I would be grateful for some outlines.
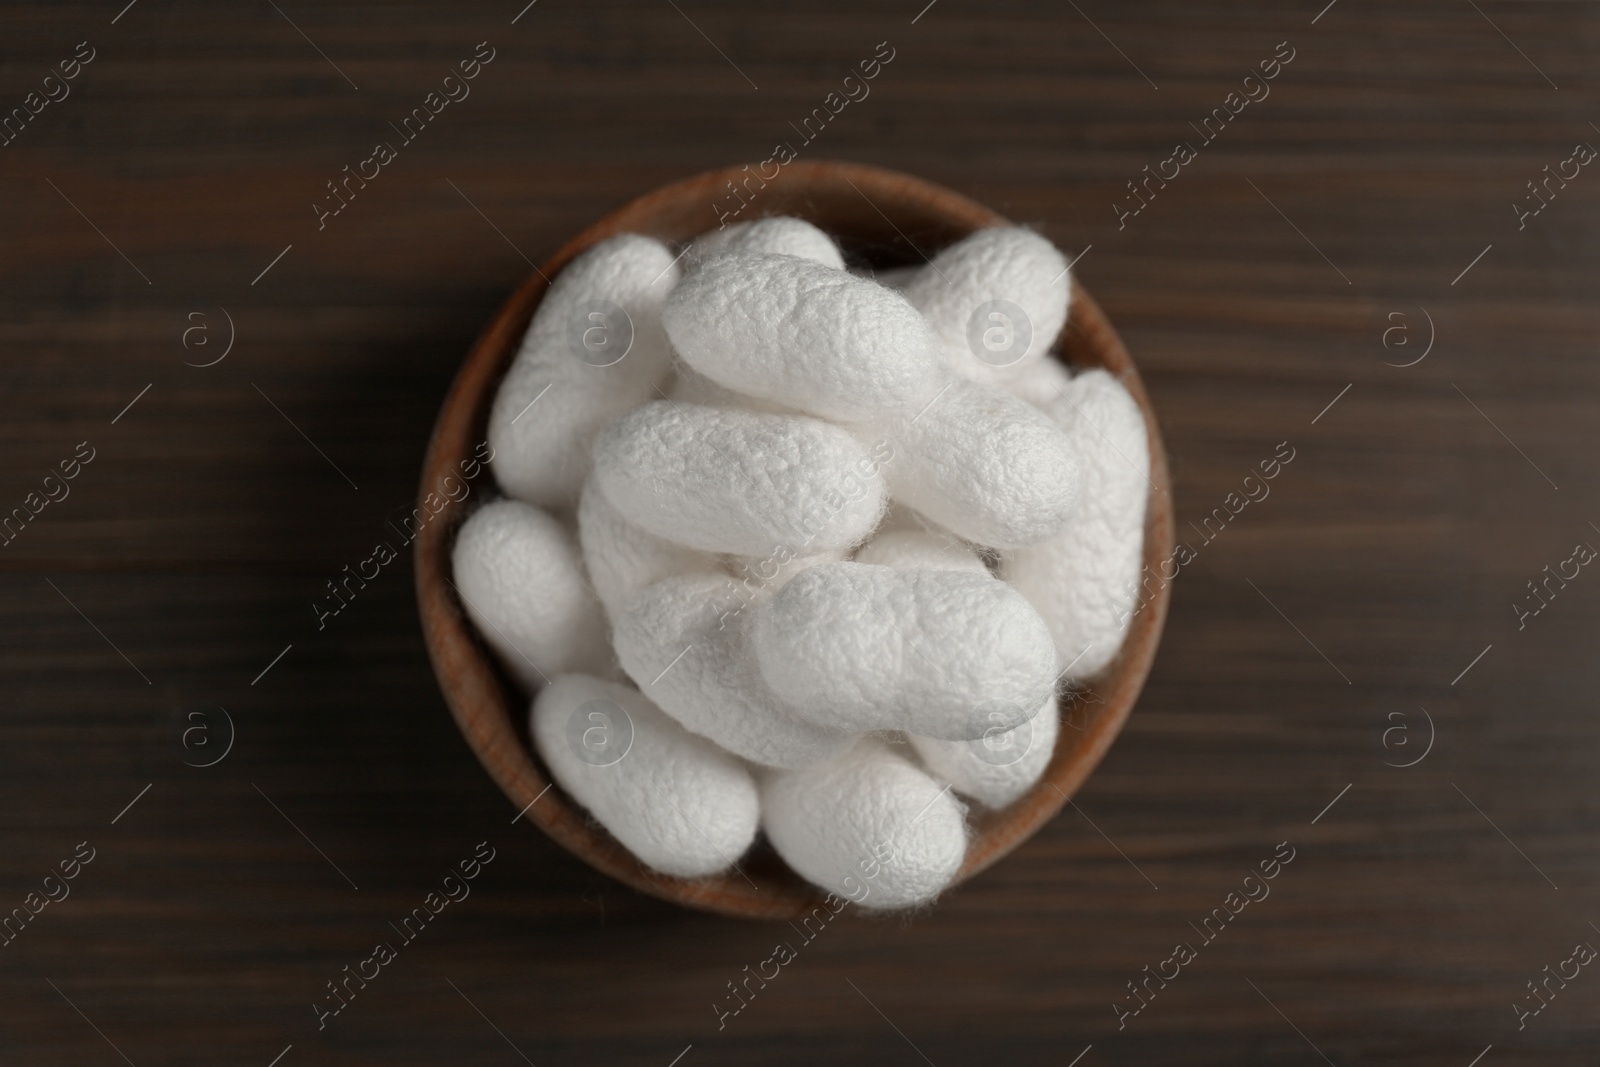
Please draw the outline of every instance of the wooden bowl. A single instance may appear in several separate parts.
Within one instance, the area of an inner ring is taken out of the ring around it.
[[[483,441],[494,394],[551,279],[578,253],[620,232],[637,232],[671,243],[685,241],[718,225],[719,210],[743,221],[767,215],[794,215],[810,221],[837,238],[848,260],[884,267],[914,263],[979,228],[1009,224],[1000,214],[947,189],[907,175],[858,164],[795,161],[762,188],[752,179],[748,205],[730,191],[755,171],[728,167],[667,186],[635,200],[585,229],[515,291],[472,348],[442,407],[425,459],[420,494],[425,499]],[[825,895],[788,869],[764,841],[740,864],[740,871],[700,880],[676,879],[647,869],[557,787],[531,749],[527,723],[529,704],[495,662],[465,616],[450,581],[450,552],[459,523],[480,498],[495,493],[486,471],[462,502],[449,501],[416,537],[416,583],[427,646],[444,695],[467,742],[513,804],[549,836],[587,863],[636,889],[684,905],[735,916],[785,920],[810,912]],[[1128,716],[1151,667],[1167,609],[1168,587],[1165,583],[1138,615],[1115,662],[1088,689],[1063,700],[1063,728],[1044,778],[1030,792],[1001,812],[975,814],[972,839],[957,882],[970,878],[1004,856],[1056,814],[1099,762]],[[1102,367],[1119,378],[1144,411],[1152,466],[1144,558],[1154,576],[1173,553],[1173,518],[1166,459],[1151,405],[1127,351],[1094,299],[1079,285],[1057,351],[1074,368]]]

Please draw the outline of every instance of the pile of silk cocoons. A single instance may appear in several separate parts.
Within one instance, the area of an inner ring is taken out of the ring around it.
[[[455,588],[483,640],[532,695],[530,738],[556,783],[649,869],[695,879],[733,869],[761,835],[793,870],[818,887],[873,909],[907,909],[933,900],[961,869],[975,815],[1013,804],[1042,778],[1059,732],[1058,695],[1113,662],[1133,616],[1150,467],[1143,414],[1119,381],[1098,368],[1074,375],[1049,352],[1067,320],[1072,284],[1062,253],[1032,230],[981,229],[917,268],[852,271],[829,235],[798,218],[774,217],[709,232],[683,249],[628,233],[595,244],[561,270],[541,302],[493,404],[487,432],[501,498],[480,506],[461,527],[453,551]]]

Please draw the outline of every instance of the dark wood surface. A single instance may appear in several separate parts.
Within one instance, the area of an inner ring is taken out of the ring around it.
[[[85,840],[96,858],[0,952],[0,1061],[35,1064],[260,1064],[414,1064],[500,1064],[1001,1063],[1094,1064],[1430,1064],[1593,1064],[1600,1041],[1600,977],[1586,968],[1518,1030],[1527,983],[1600,936],[1596,689],[1600,578],[1584,570],[1520,630],[1512,604],[1596,531],[1599,176],[1586,167],[1521,231],[1510,205],[1584,141],[1600,145],[1591,70],[1600,38],[1592,4],[1551,2],[1191,4],[856,4],[534,4],[462,4],[113,3],[7,6],[0,14],[0,106],[18,106],[85,39],[96,57],[0,154],[0,509],[18,506],[84,440],[96,457],[0,554],[0,907],[17,907]],[[311,607],[326,581],[369,554],[391,511],[409,502],[436,407],[474,334],[524,274],[586,223],[645,189],[734,160],[758,161],[885,39],[896,57],[802,154],[870,162],[928,176],[1037,226],[1069,250],[1139,362],[1170,448],[1181,537],[1287,440],[1296,458],[1176,579],[1167,633],[1141,706],[1075,805],[993,870],[910,920],[840,916],[721,1030],[713,1007],[793,929],[684,912],[611,883],[520,822],[454,730],[425,661],[406,556],[319,631]],[[319,1033],[312,1004],[483,840],[497,853],[471,887]],[[320,233],[311,203],[485,39],[496,58]],[[1121,231],[1112,205],[1284,40],[1296,58]],[[1122,1031],[1112,1005],[1163,959],[1283,840],[1296,859]],[[219,706],[237,727],[232,751],[208,769],[227,728],[213,709],[208,750],[187,713]],[[200,322],[212,346],[183,348],[183,330]]]

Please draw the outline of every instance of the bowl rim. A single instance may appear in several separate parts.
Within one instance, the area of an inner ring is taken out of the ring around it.
[[[704,879],[678,879],[644,867],[555,784],[530,745],[526,725],[528,704],[477,637],[450,580],[450,553],[456,530],[473,506],[472,494],[440,497],[438,490],[484,440],[488,409],[533,314],[555,275],[581,251],[620,232],[647,232],[669,207],[727,199],[719,190],[749,176],[749,164],[713,170],[654,189],[604,216],[573,237],[511,293],[470,348],[445,397],[427,447],[418,495],[418,513],[427,516],[415,535],[415,581],[425,642],[441,691],[470,749],[522,815],[583,862],[648,895],[699,910],[746,918],[791,919],[812,912],[828,895],[778,863],[760,871],[765,887],[749,879],[748,868]],[[1094,770],[1124,725],[1150,673],[1167,614],[1171,583],[1166,577],[1139,608],[1115,660],[1087,687],[1062,698],[1063,727],[1045,775],[1021,798],[996,814],[973,811],[974,831],[953,888],[997,862],[1053,818]],[[1093,297],[1075,280],[1069,318],[1051,355],[1078,370],[1103,366],[1129,391],[1144,417],[1151,464],[1140,580],[1173,559],[1174,521],[1168,464],[1153,408],[1130,354]],[[904,216],[910,208],[939,219],[957,234],[1014,222],[957,192],[913,176],[865,164],[795,160],[781,168],[784,193],[801,196],[799,204],[774,196],[750,217],[803,211],[810,195],[848,183],[919,253],[886,211]],[[1072,725],[1081,709],[1085,725]]]

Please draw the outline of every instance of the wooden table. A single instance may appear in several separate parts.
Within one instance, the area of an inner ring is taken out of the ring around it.
[[[1567,961],[1580,941],[1600,945],[1596,694],[1600,580],[1584,568],[1535,602],[1527,586],[1597,544],[1600,177],[1572,159],[1576,143],[1598,144],[1591,5],[1528,3],[1079,4],[636,3],[631,5],[216,3],[9,4],[0,16],[0,106],[25,108],[0,152],[0,508],[43,506],[1,549],[0,908],[41,908],[0,951],[0,1062],[36,1064],[921,1064],[1593,1064],[1600,1041],[1600,976]],[[652,186],[730,161],[763,159],[883,41],[894,59],[802,152],[891,166],[945,183],[1034,225],[1071,252],[1141,365],[1171,449],[1180,529],[1199,555],[1180,575],[1157,668],[1127,730],[1073,807],[996,869],[910,919],[840,918],[721,1029],[713,1005],[795,930],[678,911],[597,876],[513,817],[448,720],[424,655],[405,556],[319,631],[311,604],[411,497],[433,413],[474,332],[524,273],[590,219]],[[470,889],[319,1031],[313,1005],[482,841],[495,856]],[[1295,859],[1212,940],[1197,929],[1283,841]],[[391,129],[473,54],[493,57],[412,142]],[[1283,441],[1295,458],[1209,542],[1200,526]],[[336,216],[328,189],[382,140],[399,150]],[[1137,1001],[1126,985],[1162,968],[1182,941],[1196,957]],[[1194,157],[1115,209],[1185,141]],[[1579,973],[1536,1000],[1525,984],[1564,968]],[[1565,172],[1537,202],[1526,182]],[[1279,53],[1274,79],[1243,79]]]

